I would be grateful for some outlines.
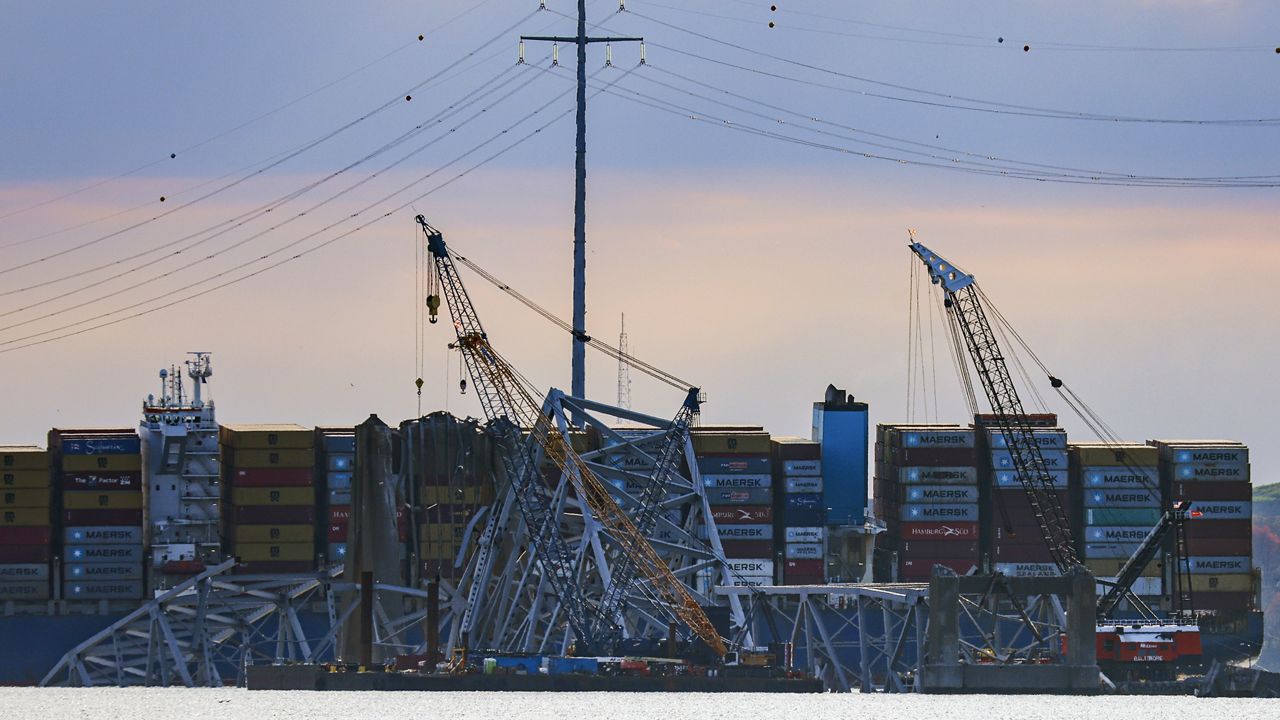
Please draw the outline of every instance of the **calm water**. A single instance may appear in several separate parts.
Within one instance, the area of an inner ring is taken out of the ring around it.
[[[425,718],[447,720],[519,720],[523,718],[562,718],[566,720],[742,720],[747,717],[793,720],[861,719],[1028,720],[1274,720],[1280,716],[1280,701],[1151,697],[964,696],[821,695],[554,693],[338,693],[162,689],[56,689],[0,688],[0,717],[27,720],[34,718],[101,718],[109,720],[194,720],[202,718],[221,720],[324,720]]]

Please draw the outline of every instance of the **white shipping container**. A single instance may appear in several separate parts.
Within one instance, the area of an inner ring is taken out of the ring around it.
[[[1191,501],[1190,516],[1191,521],[1202,520],[1226,520],[1231,519],[1246,520],[1251,518],[1251,502],[1247,501]]]
[[[757,524],[755,525],[717,525],[717,533],[721,540],[773,540],[773,526],[769,524]]]
[[[1022,488],[1023,486],[1017,472],[1009,470],[995,471],[996,481],[996,485],[1001,488]],[[1051,483],[1057,488],[1063,490],[1067,490],[1069,472],[1065,470],[1050,470],[1048,473]]]
[[[1045,450],[1041,452],[1047,470],[1054,471],[1068,471],[1068,462],[1066,450]],[[1016,469],[1011,452],[1007,450],[992,450],[992,466],[997,469]]]
[[[814,459],[812,460],[787,460],[783,462],[784,475],[789,476],[821,476],[821,461]]]
[[[957,466],[955,467],[904,467],[899,470],[899,482],[906,484],[977,484],[977,469],[970,466]]]
[[[774,584],[774,580],[772,576],[734,576],[731,580],[731,587],[753,587],[770,586]]]
[[[1067,446],[1067,436],[1065,430],[1049,430],[1033,431],[1032,435],[1034,443],[1043,449],[1058,449],[1065,450]],[[990,448],[1004,450],[1008,448],[1007,442],[1002,432],[998,430],[989,430]]]
[[[767,576],[772,578],[774,574],[774,561],[770,559],[734,559],[726,559],[726,565],[731,574],[747,576]]]
[[[38,564],[6,564],[0,565],[0,582],[43,580],[48,579],[50,566],[46,563]]]
[[[1246,556],[1225,557],[1217,556],[1194,556],[1187,559],[1191,574],[1245,574],[1251,572],[1251,558]]]
[[[906,431],[901,433],[901,446],[905,448],[973,448],[975,443],[975,434],[973,430],[957,429],[938,429],[940,430],[916,431]]]
[[[994,567],[996,571],[1010,577],[1050,577],[1059,575],[1056,565],[1049,563],[1037,563],[1024,562],[1020,563],[995,563]]]
[[[823,548],[821,543],[787,543],[785,546],[785,558],[790,560],[811,559],[821,559],[823,555]]]
[[[821,543],[825,536],[825,528],[819,527],[788,527],[784,529],[786,542]]]

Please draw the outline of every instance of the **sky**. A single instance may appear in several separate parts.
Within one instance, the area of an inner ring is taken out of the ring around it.
[[[873,423],[918,420],[965,423],[966,409],[938,326],[917,345],[927,362],[909,413],[908,386],[911,259],[906,230],[971,274],[1044,362],[1126,439],[1230,437],[1252,446],[1255,483],[1280,480],[1274,431],[1280,386],[1274,379],[1280,206],[1275,187],[1136,187],[1098,184],[1091,177],[1219,178],[1280,175],[1280,122],[1278,102],[1280,5],[1226,0],[1015,2],[626,1],[589,3],[594,32],[645,36],[645,66],[634,44],[590,48],[593,94],[589,102],[588,333],[614,341],[623,312],[635,355],[705,388],[704,423],[762,424],[778,435],[808,435],[811,405],[831,382],[870,403]],[[512,0],[339,3],[230,1],[214,4],[7,3],[0,37],[0,321],[0,443],[42,442],[49,426],[133,426],[143,397],[158,390],[157,372],[194,350],[213,351],[212,389],[221,421],[351,425],[374,413],[393,424],[418,413],[414,214],[422,212],[459,252],[564,318],[570,315],[573,185],[572,50],[552,69],[546,44],[525,44],[526,65],[517,65],[519,34],[572,33],[572,2]],[[539,386],[568,388],[570,339],[465,269],[463,274],[495,346]],[[460,396],[447,323],[425,327],[421,410],[481,414],[473,392]],[[632,370],[634,407],[659,416],[675,415],[682,395]],[[588,396],[614,401],[618,366],[601,356],[588,358]],[[1094,439],[1042,383],[1039,391],[1076,439]],[[1040,180],[959,171],[1011,162],[1042,173]],[[181,300],[170,307],[62,339],[58,336]],[[189,300],[182,299],[284,260],[279,266]]]

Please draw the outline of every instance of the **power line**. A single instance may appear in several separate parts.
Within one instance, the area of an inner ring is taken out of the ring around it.
[[[381,63],[448,26],[493,0],[483,0],[476,5],[456,15],[414,39],[404,43],[373,60],[345,74],[268,111],[172,152],[167,156],[158,158],[127,171],[68,192],[0,215],[1,220],[81,194],[88,191],[137,174],[157,165],[205,146],[296,105]]]
[[[33,339],[122,312],[159,300],[171,297],[173,293],[183,291],[237,271],[266,257],[257,259],[163,295],[83,321],[39,334],[0,343],[0,354],[45,344],[111,326],[195,299],[270,271],[327,247],[383,220],[459,180],[530,139],[572,112],[572,108],[563,111],[542,125],[461,172],[426,191],[354,228],[267,266],[184,297],[173,299],[161,305],[85,328],[38,340]],[[319,230],[309,234],[278,250],[274,254],[312,238],[399,194],[495,141],[568,94],[567,90],[548,101],[503,130],[441,167],[421,177],[362,210]],[[633,68],[621,74],[615,82],[634,70]],[[34,341],[18,345],[29,338]]]

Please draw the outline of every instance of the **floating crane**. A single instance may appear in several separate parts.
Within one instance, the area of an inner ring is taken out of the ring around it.
[[[595,651],[622,635],[616,618],[638,574],[648,586],[644,589],[718,655],[723,657],[727,649],[706,614],[647,541],[644,531],[621,510],[607,488],[551,423],[531,384],[492,347],[441,234],[420,215],[416,219],[424,231],[435,271],[429,284],[428,308],[434,319],[442,296],[452,318],[457,340],[450,346],[460,351],[482,407],[502,447],[502,460],[508,480],[512,483],[520,514],[528,527],[540,569],[566,614],[566,619],[581,646]],[[615,542],[624,561],[621,574],[612,583],[600,605],[588,604],[575,576],[573,559],[559,527],[557,509],[539,470],[539,453],[544,453],[568,478],[579,498]],[[637,520],[651,529],[661,501],[661,487],[675,465],[676,449],[687,432],[700,400],[697,388],[689,388],[689,396],[666,439]],[[501,513],[492,513],[476,549],[475,570],[483,579],[492,573],[502,527]],[[461,626],[462,633],[471,632],[486,583],[471,583]]]

